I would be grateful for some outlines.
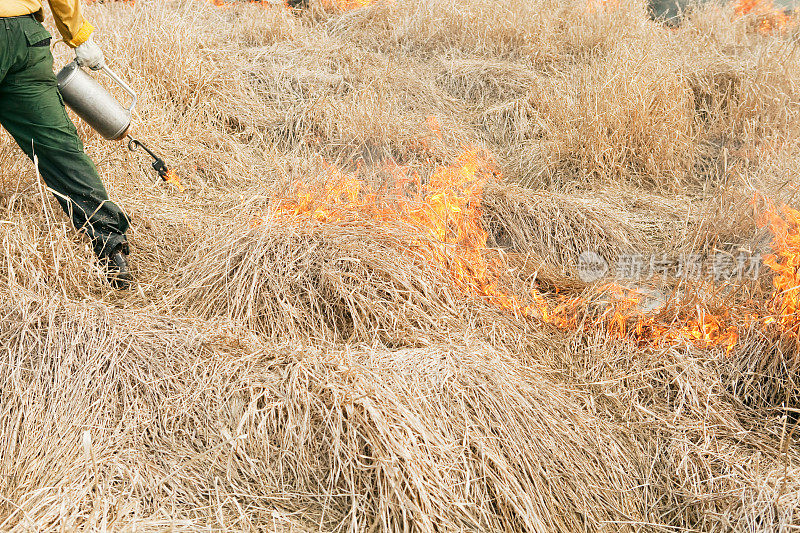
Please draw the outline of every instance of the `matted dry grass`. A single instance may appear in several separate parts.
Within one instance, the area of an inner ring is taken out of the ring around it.
[[[147,161],[77,125],[113,196],[134,217],[131,238],[138,285],[126,294],[108,288],[83,238],[74,232],[5,133],[0,138],[0,529],[15,531],[113,530],[422,531],[789,531],[800,526],[800,453],[796,428],[800,406],[797,340],[754,324],[733,349],[623,342],[589,321],[567,331],[501,308],[452,273],[454,262],[432,260],[430,236],[412,224],[354,215],[338,221],[265,216],[296,183],[319,184],[329,163],[380,186],[387,165],[408,165],[425,179],[472,145],[491,155],[505,179],[482,188],[479,210],[488,245],[470,258],[484,258],[499,289],[523,302],[532,289],[598,298],[596,290],[578,277],[578,256],[591,249],[610,259],[626,253],[661,254],[768,251],[769,235],[755,223],[754,193],[792,204],[797,191],[800,66],[794,32],[762,36],[725,6],[698,7],[674,30],[652,22],[640,2],[429,0],[382,2],[349,12],[319,5],[299,13],[245,2],[224,10],[201,0],[101,2],[86,9],[112,66],[141,93],[134,133],[166,157],[187,184],[185,193],[155,182]],[[721,306],[769,297],[770,277],[765,270],[760,278],[718,291],[653,278],[641,284]],[[449,243],[448,253],[457,258],[464,243]],[[56,46],[57,63],[67,61],[67,48]]]
[[[174,522],[176,526],[245,528],[267,523],[282,512],[330,527],[398,529],[593,529],[608,521],[641,520],[646,511],[637,495],[650,457],[630,453],[637,448],[623,430],[588,414],[566,388],[553,383],[546,369],[526,366],[489,346],[436,345],[423,349],[326,350],[266,344],[243,345],[241,335],[207,322],[188,322],[55,299],[46,302],[21,293],[16,301],[4,303],[1,338],[7,352],[3,369],[4,455],[4,528],[154,528]],[[584,492],[587,481],[594,488],[590,496]]]

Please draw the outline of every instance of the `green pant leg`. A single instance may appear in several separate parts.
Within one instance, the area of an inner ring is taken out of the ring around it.
[[[5,29],[9,45],[13,48],[7,56],[13,58],[4,78],[0,80],[0,123],[13,137],[28,157],[37,156],[39,170],[47,186],[54,191],[59,202],[71,218],[75,227],[87,233],[98,256],[105,256],[121,245],[127,247],[125,234],[129,225],[129,220],[119,207],[111,201],[93,163],[85,153],[75,127],[67,115],[58,90],[53,68],[53,58],[48,46],[30,46],[33,40],[39,40],[43,27],[32,18],[12,19]]]

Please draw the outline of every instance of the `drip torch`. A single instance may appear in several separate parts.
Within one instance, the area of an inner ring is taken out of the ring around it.
[[[172,182],[178,184],[177,177],[167,166],[163,159],[158,156],[140,141],[127,134],[131,124],[131,115],[137,100],[137,93],[105,64],[101,69],[107,75],[130,96],[131,101],[126,109],[91,76],[78,65],[76,61],[71,61],[57,75],[58,88],[66,104],[82,119],[106,139],[115,141],[128,137],[127,148],[132,152],[141,146],[153,159],[152,167],[164,181]]]

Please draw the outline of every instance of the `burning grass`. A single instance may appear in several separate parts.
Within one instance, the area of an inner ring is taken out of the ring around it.
[[[756,324],[762,329],[778,324],[784,335],[796,337],[796,237],[800,213],[785,206],[780,214],[769,203],[764,214],[774,235],[772,246],[778,256],[767,256],[765,263],[774,273],[775,292],[768,303],[751,301],[741,305],[733,291],[726,291],[728,300],[712,303],[698,293],[717,293],[717,287],[694,289],[689,296],[664,297],[655,310],[646,308],[644,291],[609,281],[595,286],[584,296],[558,294],[564,288],[551,279],[545,289],[535,275],[523,292],[504,286],[505,258],[490,253],[481,202],[485,185],[502,179],[490,160],[482,159],[476,150],[467,150],[450,165],[436,167],[425,179],[411,167],[383,166],[390,181],[371,189],[357,173],[344,173],[327,164],[319,188],[296,182],[289,197],[272,197],[267,214],[256,214],[250,221],[251,230],[218,252],[200,249],[204,262],[191,257],[179,299],[208,317],[227,310],[227,316],[261,325],[262,330],[275,332],[273,324],[292,324],[289,333],[296,334],[291,316],[305,316],[310,322],[304,331],[323,332],[320,338],[368,341],[378,339],[398,343],[385,332],[401,332],[401,338],[414,338],[400,323],[386,324],[383,317],[403,317],[403,322],[421,324],[423,329],[451,331],[428,319],[432,315],[442,316],[462,297],[477,299],[518,319],[534,319],[562,329],[603,328],[612,336],[637,343],[688,344],[703,348],[722,344],[729,354],[739,342],[739,331]],[[558,244],[580,239],[583,251],[604,238],[595,236],[594,243],[584,238],[589,229],[585,209],[575,209],[582,223],[554,225],[565,230]],[[499,209],[494,214],[517,238],[544,256],[541,239],[525,239],[526,222],[504,220]],[[452,285],[442,301],[432,297],[434,291],[413,285],[420,298],[406,296],[412,279],[424,279],[433,275],[435,286]],[[271,241],[288,227],[309,238],[302,243],[283,236]],[[374,243],[378,248],[352,247],[349,242],[353,231],[360,233],[353,241]],[[408,306],[409,300],[429,303],[436,313]],[[286,294],[298,295],[299,308],[285,305]],[[359,289],[347,280],[371,280]],[[303,280],[289,289],[286,278]],[[393,274],[391,263],[398,274],[413,273],[410,279]],[[241,229],[224,228],[225,233],[243,233]],[[323,244],[324,255],[316,255],[317,244]],[[311,250],[311,263],[303,262]],[[290,248],[301,250],[299,258]]]
[[[291,10],[261,2],[138,1],[87,6],[112,65],[141,92],[136,135],[163,152],[182,185],[158,183],[144,162],[78,126],[113,195],[133,217],[132,245],[138,285],[128,293],[112,293],[92,263],[89,251],[0,133],[0,246],[1,424],[0,530],[124,529],[390,531],[781,531],[800,525],[800,456],[797,445],[798,239],[798,61],[791,28],[752,31],[759,15],[732,5],[697,8],[675,29],[650,21],[639,2],[432,0],[348,4],[312,0],[310,10]],[[667,272],[615,279],[612,261],[630,253],[677,261],[690,253],[710,262],[721,252],[766,257],[755,278],[690,280]],[[587,282],[581,256],[588,250],[610,262],[607,277]]]
[[[739,0],[735,5],[734,11],[736,16],[741,17],[747,16],[752,19],[753,27],[760,33],[765,34],[769,34],[773,32],[780,32],[789,30],[797,26],[798,22],[798,18],[790,9],[777,7],[772,0]]]

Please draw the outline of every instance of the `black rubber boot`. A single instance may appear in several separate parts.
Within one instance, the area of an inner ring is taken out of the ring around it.
[[[124,290],[130,287],[132,280],[132,275],[125,251],[121,245],[115,249],[110,255],[102,260],[103,265],[105,268],[107,279],[114,288],[120,290]]]

